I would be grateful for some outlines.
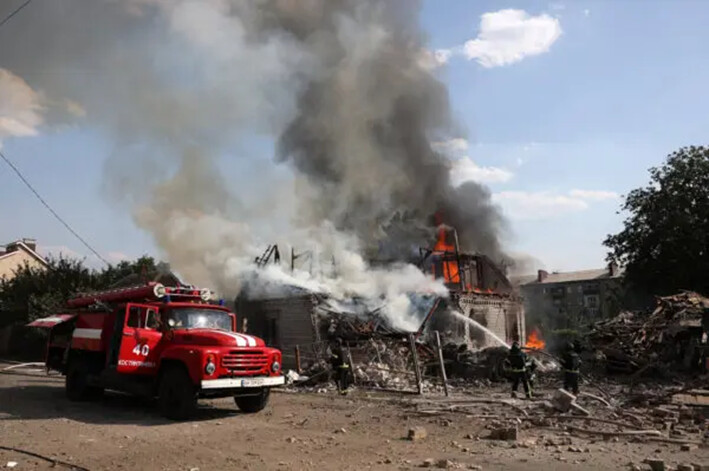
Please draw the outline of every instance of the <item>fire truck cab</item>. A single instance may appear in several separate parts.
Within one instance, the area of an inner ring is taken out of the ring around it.
[[[196,409],[197,399],[233,396],[237,406],[244,412],[251,413],[261,411],[267,404],[271,387],[283,385],[285,381],[281,373],[281,351],[266,346],[262,339],[236,332],[236,316],[221,304],[209,302],[211,292],[190,287],[169,287],[152,282],[144,285],[80,295],[70,300],[65,312],[31,322],[30,326],[50,328],[45,366],[65,374],[65,386],[68,399],[76,401],[97,398],[107,389],[157,398],[159,409],[164,416],[177,420],[188,419]]]

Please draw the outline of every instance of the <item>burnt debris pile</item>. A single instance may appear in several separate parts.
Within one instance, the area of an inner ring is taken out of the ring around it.
[[[705,369],[708,350],[707,335],[709,328],[709,299],[694,292],[683,292],[675,295],[657,298],[656,308],[651,312],[639,313],[623,312],[614,318],[595,323],[583,342],[593,350],[596,363],[605,366],[610,373],[631,373],[636,374],[665,372],[682,370],[689,372]]]

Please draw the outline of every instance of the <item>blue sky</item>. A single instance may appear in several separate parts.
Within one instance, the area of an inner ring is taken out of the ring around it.
[[[623,217],[616,214],[623,194],[647,181],[649,167],[660,164],[668,153],[683,145],[705,144],[709,122],[707,84],[709,80],[709,31],[703,22],[709,15],[709,1],[612,1],[522,2],[425,0],[420,17],[432,51],[448,51],[435,71],[448,86],[453,109],[462,129],[457,141],[445,143],[458,157],[465,176],[488,184],[496,201],[510,220],[510,233],[506,235],[506,246],[513,252],[531,255],[552,271],[598,267],[604,264],[603,237],[619,229]],[[4,95],[0,88],[0,136],[2,148],[60,214],[111,261],[147,253],[159,255],[150,236],[134,226],[129,208],[108,200],[102,188],[103,162],[113,150],[91,123],[40,130],[37,134],[1,132]],[[23,237],[36,237],[45,251],[69,251],[83,255],[89,252],[42,207],[4,163],[0,163],[0,243]],[[261,142],[253,148],[268,159],[271,147]],[[23,47],[0,38],[0,47]],[[237,168],[225,167],[224,172],[237,172]],[[488,25],[481,24],[481,18],[487,14]],[[505,30],[496,34],[496,24]]]

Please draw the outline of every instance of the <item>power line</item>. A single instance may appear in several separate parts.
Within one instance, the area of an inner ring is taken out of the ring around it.
[[[26,2],[21,5],[1,21],[0,22],[0,27],[1,27],[14,16],[18,13],[32,1],[33,0],[27,0]]]
[[[0,156],[37,198],[53,216],[89,250],[99,259],[104,262],[108,267],[111,264],[103,257],[83,238],[61,217],[35,189],[14,164],[0,151]]]
[[[35,189],[16,166],[0,151],[0,156],[22,181],[49,212],[72,234],[88,249],[100,260],[104,262],[106,265],[110,266],[110,263],[103,257],[62,218]],[[28,5],[30,4],[32,0],[27,0],[4,18],[0,23],[0,27],[1,27]]]

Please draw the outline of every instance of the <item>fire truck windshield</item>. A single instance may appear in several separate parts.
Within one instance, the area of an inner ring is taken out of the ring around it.
[[[174,308],[169,311],[167,321],[170,328],[177,329],[202,328],[211,328],[224,330],[228,331],[232,331],[232,318],[228,313],[220,310],[199,308]]]

